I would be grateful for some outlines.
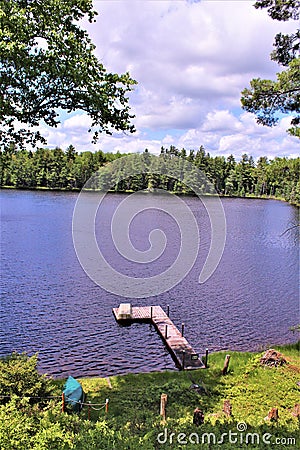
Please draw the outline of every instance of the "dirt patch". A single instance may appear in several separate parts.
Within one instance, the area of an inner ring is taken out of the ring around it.
[[[300,367],[293,364],[289,364],[288,363],[287,368],[290,370],[296,373],[300,373]]]

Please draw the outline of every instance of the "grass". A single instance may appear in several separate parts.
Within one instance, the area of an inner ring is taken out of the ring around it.
[[[190,429],[195,431],[192,421],[194,408],[198,407],[204,412],[205,420],[204,425],[213,426],[220,430],[239,422],[245,422],[250,427],[258,428],[268,426],[283,427],[286,432],[295,433],[299,428],[299,421],[292,413],[294,407],[299,401],[300,387],[296,384],[300,379],[300,365],[299,343],[275,348],[281,352],[289,362],[282,367],[262,367],[259,362],[262,353],[225,352],[231,355],[228,374],[223,377],[222,372],[225,354],[221,352],[209,355],[209,369],[201,369],[190,372],[171,371],[124,375],[110,377],[111,388],[106,378],[83,378],[79,380],[87,394],[87,400],[93,403],[105,403],[105,399],[109,397],[109,412],[105,415],[105,409],[91,411],[91,420],[96,422],[98,420],[106,422],[110,428],[127,436],[140,436],[142,440],[147,436],[151,440],[155,434],[164,429],[159,414],[161,393],[168,394],[167,409],[167,426],[175,430]],[[279,422],[274,425],[266,423],[265,417],[273,406],[279,409]],[[201,395],[191,388],[192,379],[198,383],[203,383],[210,395]],[[232,406],[232,417],[227,417],[222,411],[224,400],[229,400]],[[83,419],[87,418],[87,407],[80,413]],[[58,387],[63,384],[59,380]]]

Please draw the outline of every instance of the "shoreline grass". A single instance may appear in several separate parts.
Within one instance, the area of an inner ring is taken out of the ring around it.
[[[260,359],[264,352],[246,352],[228,351],[209,354],[208,368],[189,371],[171,371],[118,375],[107,378],[78,378],[87,394],[83,410],[79,413],[72,413],[70,409],[62,410],[62,392],[65,380],[47,380],[47,392],[52,396],[45,402],[45,397],[31,397],[32,388],[39,390],[44,378],[36,373],[37,355],[28,359],[25,354],[7,360],[4,364],[11,364],[10,371],[3,370],[2,389],[17,390],[10,400],[3,398],[0,407],[0,448],[4,450],[114,450],[205,449],[210,450],[218,448],[228,450],[233,448],[250,449],[268,449],[276,443],[277,448],[300,448],[299,419],[300,342],[281,346],[273,346],[287,359],[287,364],[275,367],[261,366]],[[204,415],[204,422],[198,426],[192,422],[195,408],[200,408]],[[167,394],[166,421],[160,415],[160,399],[162,394]],[[271,408],[278,408],[279,420],[265,420]],[[231,355],[228,374],[224,376],[222,370],[226,353]],[[225,400],[231,402],[232,415],[226,415],[222,408]],[[19,382],[23,385],[22,392],[26,391],[29,397],[18,394]],[[105,412],[105,401],[109,398],[109,410]],[[194,382],[206,389],[195,389]]]
[[[193,412],[197,406],[204,412],[205,422],[212,425],[228,423],[233,421],[244,422],[256,428],[266,423],[265,418],[271,408],[276,407],[279,411],[279,423],[283,424],[291,431],[295,431],[299,425],[298,419],[292,415],[292,410],[299,400],[300,387],[296,384],[300,379],[300,355],[299,350],[300,340],[298,343],[272,347],[284,354],[288,362],[285,366],[277,367],[262,367],[258,361],[264,352],[247,352],[225,351],[210,354],[208,368],[189,371],[169,371],[109,376],[110,384],[106,378],[90,377],[78,378],[87,395],[87,399],[93,403],[102,403],[109,397],[109,412],[107,416],[102,412],[91,410],[91,420],[96,421],[100,418],[107,420],[110,424],[119,428],[141,428],[145,433],[148,429],[145,423],[151,421],[156,424],[159,413],[160,395],[165,392],[168,396],[167,411],[167,422],[181,424],[191,425]],[[193,381],[206,387],[209,395],[201,395],[191,388]],[[224,400],[229,400],[232,406],[232,417],[227,418],[222,411]],[[226,353],[231,355],[228,374],[223,377],[222,370]],[[61,388],[64,380],[56,380],[54,383]],[[87,418],[87,410],[82,410],[82,417]]]

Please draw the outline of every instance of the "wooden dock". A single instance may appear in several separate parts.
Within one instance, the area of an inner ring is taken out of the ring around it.
[[[119,314],[119,310],[123,312],[123,304],[118,308],[113,308],[113,313],[118,323],[147,322],[153,324],[162,339],[173,359],[177,367],[182,370],[189,370],[201,368],[205,367],[199,356],[179,330],[177,328],[166,313],[161,306],[155,306],[133,307],[130,306],[130,312],[125,319],[123,314]]]

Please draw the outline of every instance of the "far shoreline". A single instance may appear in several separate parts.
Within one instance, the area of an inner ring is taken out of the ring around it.
[[[21,187],[9,186],[5,185],[0,187],[0,190],[30,191],[49,192],[76,193],[80,193],[81,191],[93,193],[97,193],[102,192],[112,194],[122,194],[126,195],[138,192],[142,195],[152,194],[160,195],[161,188],[158,193],[155,189],[151,190],[145,190],[137,191],[129,190],[121,191],[113,190],[103,191],[96,189],[73,188],[45,187],[41,186],[31,187]],[[225,198],[242,199],[265,200],[277,200],[298,208],[300,207],[300,203],[290,202],[286,200],[282,197],[268,196],[259,196],[250,194],[242,196],[237,195],[221,194],[205,193],[200,195],[203,197],[218,197],[222,199]],[[165,191],[171,194],[184,197],[197,197],[197,194],[193,193],[188,193],[177,191]]]

